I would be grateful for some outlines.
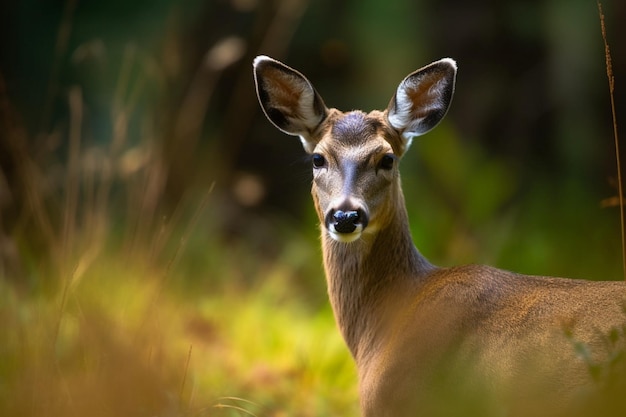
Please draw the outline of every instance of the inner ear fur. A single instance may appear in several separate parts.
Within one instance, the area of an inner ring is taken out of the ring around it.
[[[447,112],[453,97],[457,67],[455,61],[449,58],[445,58],[428,65],[408,75],[399,85],[395,94],[391,100],[387,110],[388,123],[402,134],[408,145],[413,137],[423,135],[435,127],[443,118]]]
[[[254,62],[254,72],[257,95],[262,108],[268,119],[280,130],[291,135],[300,136],[306,150],[311,147],[311,136],[314,131],[326,118],[328,111],[321,97],[307,78],[299,72],[271,58],[264,56],[258,56]]]

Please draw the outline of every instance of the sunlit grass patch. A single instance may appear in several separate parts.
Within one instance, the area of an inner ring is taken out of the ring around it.
[[[61,296],[24,297],[3,282],[0,309],[4,329],[1,344],[3,360],[0,366],[0,415],[114,416],[165,415],[243,415],[239,407],[259,416],[282,415],[318,416],[331,415],[356,415],[356,379],[352,363],[336,329],[329,308],[309,308],[288,283],[291,272],[280,266],[261,268],[251,291],[243,289],[235,283],[201,294],[186,296],[183,290],[170,288],[161,277],[161,271],[121,262],[122,257],[102,256],[79,281],[68,287],[63,306]]]
[[[251,291],[241,292],[235,289],[225,290],[221,297],[198,300],[197,310],[190,310],[191,316],[187,316],[186,334],[193,344],[194,380],[193,402],[201,402],[201,393],[212,392],[222,396],[234,395],[253,400],[272,416],[279,411],[303,416],[344,415],[357,415],[356,378],[353,364],[337,331],[329,307],[314,312],[306,306],[287,282],[288,276],[279,268],[266,274]]]

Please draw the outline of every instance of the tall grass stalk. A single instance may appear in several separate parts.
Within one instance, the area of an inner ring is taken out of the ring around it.
[[[623,277],[626,281],[626,229],[623,190],[621,168],[619,140],[617,122],[614,94],[615,86],[615,81],[612,68],[612,59],[607,37],[605,22],[605,18],[600,0],[597,0],[597,5],[599,12],[601,31],[605,52],[605,60],[606,72],[608,80],[609,91],[613,129],[614,144],[616,157],[617,185],[618,189],[618,201],[620,212],[621,239],[622,255]]]

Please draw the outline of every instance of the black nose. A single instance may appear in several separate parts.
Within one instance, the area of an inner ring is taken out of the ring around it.
[[[361,224],[365,228],[365,217],[361,210],[346,211],[339,210],[329,213],[329,218],[327,219],[327,223],[329,226],[332,224],[335,230],[339,233],[343,233],[348,234],[354,232],[357,226],[357,225]]]

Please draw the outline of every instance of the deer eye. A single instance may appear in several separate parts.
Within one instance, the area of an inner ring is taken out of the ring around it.
[[[324,166],[325,166],[326,162],[325,158],[320,154],[315,153],[315,154],[312,155],[312,163],[314,168],[320,168]]]
[[[396,157],[390,154],[384,154],[379,163],[379,168],[385,170],[390,170],[393,168]]]

